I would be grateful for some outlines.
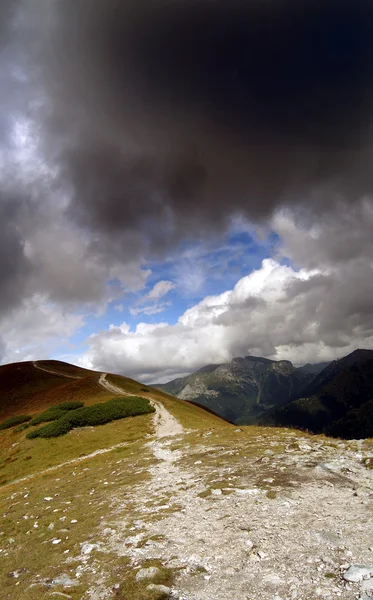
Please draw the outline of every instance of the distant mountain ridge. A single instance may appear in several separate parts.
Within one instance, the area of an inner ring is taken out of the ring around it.
[[[231,362],[214,365],[208,365],[188,376],[176,379],[168,383],[154,386],[182,399],[189,400],[208,408],[228,420],[237,423],[244,424],[255,423],[261,415],[271,408],[282,406],[298,396],[301,391],[315,376],[294,367],[290,361],[275,361],[261,357],[247,356],[234,358]]]
[[[303,428],[318,433],[323,432],[330,435],[356,438],[373,436],[373,351],[359,349],[340,359],[327,363],[310,364],[296,368],[288,361],[275,361],[259,357],[249,356],[242,358],[235,358],[231,362],[217,365],[208,365],[190,375],[156,387],[162,390],[210,409],[224,418],[237,424],[248,424],[275,425]]]
[[[302,391],[302,395],[285,406],[274,409],[260,419],[260,424],[273,424],[307,429],[316,433],[322,432],[328,435],[351,439],[373,437],[373,351],[358,349],[347,356],[332,362],[311,381]]]

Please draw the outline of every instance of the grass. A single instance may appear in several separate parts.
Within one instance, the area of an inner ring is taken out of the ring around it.
[[[120,489],[123,517],[122,524],[124,535],[127,527],[126,519],[131,512],[133,490],[148,478],[149,455],[142,441],[135,440],[126,447],[103,456],[98,456],[76,466],[65,466],[55,473],[41,476],[29,482],[0,490],[0,497],[2,566],[0,574],[1,596],[3,600],[37,600],[49,597],[50,590],[42,586],[29,589],[33,583],[53,578],[65,573],[74,579],[77,566],[82,562],[81,547],[82,542],[97,543],[104,539],[103,528],[112,526],[113,502]],[[85,558],[87,570],[82,573],[78,586],[68,590],[68,594],[75,600],[81,600],[91,584],[93,576],[95,582],[104,577],[110,582],[126,586],[131,578],[129,570],[123,563],[123,558],[109,548],[103,552],[98,549]],[[8,574],[19,569],[25,569],[17,580]],[[52,544],[52,539],[62,539],[58,545]],[[54,591],[67,592],[63,588],[55,587]],[[93,570],[97,571],[97,575],[92,575]],[[145,599],[156,597],[147,595]]]
[[[24,432],[14,433],[8,430],[1,433],[4,443],[1,454],[0,471],[0,485],[8,483],[20,478],[37,473],[70,460],[81,458],[94,452],[120,444],[128,444],[146,439],[153,430],[152,416],[148,414],[139,416],[134,419],[123,419],[96,428],[90,427],[72,430],[68,435],[49,439],[38,439],[37,443],[26,438]]]

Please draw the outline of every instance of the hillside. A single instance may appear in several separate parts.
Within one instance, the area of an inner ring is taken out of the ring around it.
[[[240,424],[248,424],[257,422],[261,415],[272,408],[281,406],[298,396],[302,389],[313,379],[314,375],[296,368],[288,361],[275,361],[257,357],[248,356],[244,358],[235,358],[229,363],[207,366],[188,376],[156,387],[180,398],[190,400],[213,411],[228,420]]]
[[[76,428],[60,438],[27,440],[24,431],[0,430],[1,480],[0,485],[1,543],[0,587],[2,600],[185,600],[230,600],[234,598],[253,600],[336,598],[348,600],[352,597],[368,600],[373,584],[371,529],[367,525],[371,516],[373,485],[373,441],[350,442],[333,440],[282,428],[234,427],[204,410],[124,377],[79,370],[62,363],[36,362],[1,367],[2,397],[8,415],[13,400],[18,415],[32,409],[34,415],[63,401],[71,403],[70,391],[91,407],[99,406],[114,396],[142,395],[149,398],[157,412],[111,422],[101,426]]]
[[[373,351],[367,350],[357,350],[347,356],[331,363],[314,378],[302,391],[302,396],[284,407],[273,411],[262,418],[261,423],[266,424],[272,424],[304,428],[316,433],[323,432],[330,435],[349,439],[364,438],[373,436]]]
[[[197,421],[206,426],[222,422],[220,418],[205,411],[201,408],[149,388],[134,380],[118,375],[108,374],[104,377],[101,373],[84,369],[58,361],[37,361],[11,364],[0,366],[0,425],[9,417],[21,415],[35,416],[66,401],[82,402],[86,407],[106,402],[114,397],[136,396],[161,402],[169,409],[183,415],[187,424]],[[24,437],[29,431],[19,432],[13,428],[0,431],[0,457],[3,461],[0,466],[0,484],[44,468],[48,468],[63,461],[71,459],[83,453],[87,454],[123,441],[127,437],[148,435],[152,426],[152,415],[135,416],[138,428],[125,420],[95,428],[85,428],[74,430],[66,436],[52,441],[46,440],[39,440],[37,445]]]

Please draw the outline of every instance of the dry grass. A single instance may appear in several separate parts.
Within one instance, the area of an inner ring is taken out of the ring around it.
[[[96,451],[114,446],[118,444],[129,443],[144,439],[153,432],[153,423],[152,414],[128,418],[100,426],[80,428],[73,430],[66,435],[58,438],[29,440],[25,437],[27,430],[16,434],[9,431],[1,433],[0,438],[6,442],[0,450],[1,461],[0,466],[0,484],[10,483],[14,480],[42,471],[68,461],[83,457]]]
[[[104,456],[98,456],[75,467],[63,467],[56,473],[38,477],[25,484],[19,484],[3,490],[0,495],[0,509],[2,516],[1,532],[2,566],[0,583],[4,600],[22,600],[26,597],[33,599],[48,597],[49,589],[43,586],[27,589],[35,582],[51,579],[65,572],[74,580],[77,566],[81,560],[81,546],[82,542],[97,543],[103,539],[102,529],[110,527],[114,501],[120,489],[120,495],[126,507],[123,513],[123,531],[125,535],[127,514],[130,515],[132,494],[138,484],[145,481],[148,477],[149,455],[141,442],[136,442]],[[82,573],[78,586],[67,590],[74,600],[81,600],[83,591],[88,589],[92,576],[92,570],[98,569],[104,580],[111,581],[113,572],[117,574],[114,583],[122,581],[123,560],[116,552],[105,549],[104,553],[95,549],[88,557],[89,568]],[[19,569],[24,569],[17,580],[8,574]],[[53,539],[61,539],[60,543],[53,545]],[[53,529],[48,528],[53,524]]]

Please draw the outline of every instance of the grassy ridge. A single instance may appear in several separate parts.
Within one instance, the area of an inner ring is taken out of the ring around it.
[[[138,416],[134,419],[122,419],[97,427],[74,428],[68,435],[55,438],[32,440],[25,438],[28,432],[27,423],[0,432],[0,485],[8,483],[22,477],[39,472],[69,460],[88,455],[93,452],[120,444],[142,439],[155,431],[152,413]],[[111,400],[115,394],[102,388],[99,384],[100,373],[81,370],[85,376],[81,379],[72,379],[62,376],[50,374],[35,368],[31,362],[0,366],[0,420],[9,416],[30,414],[36,416],[66,401],[83,402],[86,407]],[[221,419],[185,401],[175,398],[160,391],[123,376],[108,374],[107,380],[127,393],[160,402],[186,429],[201,429],[215,427],[224,429],[233,427]],[[44,368],[57,369],[57,365],[50,361],[38,362]],[[78,367],[71,366],[73,375]],[[70,366],[62,363],[65,370]]]

